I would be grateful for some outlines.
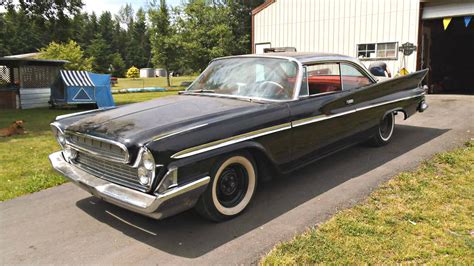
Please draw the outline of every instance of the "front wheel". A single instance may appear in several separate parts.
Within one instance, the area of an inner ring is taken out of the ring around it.
[[[370,142],[373,146],[382,146],[388,144],[390,141],[394,131],[395,121],[395,116],[393,112],[392,112],[388,114],[380,121],[380,122],[374,135]]]
[[[222,221],[230,219],[240,214],[248,205],[255,193],[257,182],[256,168],[253,160],[250,155],[243,154],[239,154],[226,157],[218,162],[211,173],[211,181],[207,189],[203,194],[196,205],[197,212],[204,217],[214,221]]]

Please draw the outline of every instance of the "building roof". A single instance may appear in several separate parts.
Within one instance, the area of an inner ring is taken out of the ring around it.
[[[332,53],[310,52],[274,52],[270,53],[241,55],[243,56],[256,57],[254,56],[263,57],[289,57],[294,59],[302,63],[302,64],[320,61],[336,60],[344,60],[349,61],[358,62],[358,59],[356,58],[344,55]],[[229,57],[235,57],[234,55]],[[225,58],[227,57],[222,57]]]
[[[28,65],[33,66],[62,66],[67,63],[69,63],[69,61],[63,60],[54,60],[42,59],[20,58],[0,57],[0,65],[2,65],[10,67],[15,67]]]
[[[35,52],[31,53],[28,53],[20,54],[5,56],[5,58],[28,58],[33,59],[37,57],[42,53],[39,52]]]

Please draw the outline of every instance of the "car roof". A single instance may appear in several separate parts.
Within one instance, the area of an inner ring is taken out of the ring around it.
[[[275,53],[271,53],[259,54],[259,56],[266,56],[271,57],[278,56],[289,57],[301,62],[302,64],[306,63],[318,61],[329,60],[344,60],[355,61],[356,59],[352,57],[344,55],[334,53],[312,52],[273,52]]]
[[[356,62],[356,63],[360,64],[359,60],[353,57],[348,56],[334,53],[310,52],[271,52],[273,53],[255,54],[250,54],[217,58],[215,59],[222,59],[232,57],[256,57],[254,56],[263,57],[270,57],[268,58],[282,57],[291,58],[303,64],[321,61],[339,61],[339,60]]]

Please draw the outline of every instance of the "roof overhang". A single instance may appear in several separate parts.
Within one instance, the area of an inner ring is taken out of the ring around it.
[[[275,0],[266,0],[265,2],[254,9],[252,11],[252,16],[260,12],[264,9],[266,8],[275,2],[277,1]]]
[[[36,59],[22,58],[18,58],[0,57],[0,65],[8,66],[9,67],[30,66],[62,66],[67,63],[69,63],[69,61],[63,60],[56,60]]]

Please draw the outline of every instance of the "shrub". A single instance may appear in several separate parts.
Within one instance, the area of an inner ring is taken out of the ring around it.
[[[139,78],[139,69],[133,66],[129,68],[126,74],[126,77],[129,78]]]

